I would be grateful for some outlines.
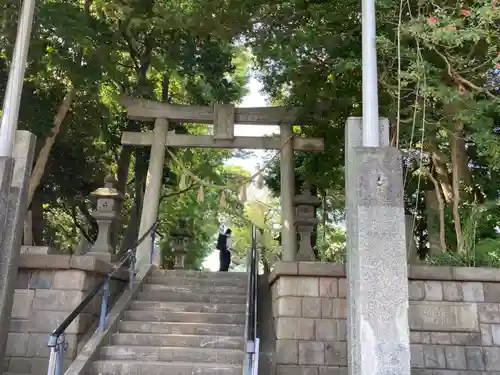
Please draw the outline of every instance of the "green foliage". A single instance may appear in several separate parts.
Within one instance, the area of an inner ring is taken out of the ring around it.
[[[251,249],[252,233],[252,225],[255,225],[257,230],[257,241],[262,263],[268,268],[281,258],[279,242],[277,240],[279,233],[277,229],[280,221],[279,214],[279,203],[272,199],[268,202],[250,201],[245,204],[243,215],[242,217],[235,217],[233,220],[234,224],[232,228],[233,247],[237,256],[241,259],[246,259],[247,253]]]
[[[494,2],[478,0],[465,4],[445,1],[431,2],[391,2],[379,0],[377,4],[377,34],[380,114],[389,118],[391,126],[391,141],[405,153],[405,195],[406,211],[416,216],[415,233],[419,243],[419,251],[424,257],[427,252],[427,227],[439,230],[439,220],[427,221],[428,214],[437,208],[425,206],[425,190],[434,190],[429,174],[437,180],[442,197],[457,183],[460,197],[458,218],[453,209],[453,197],[445,204],[445,233],[449,253],[457,252],[456,220],[464,226],[470,205],[497,199],[499,182],[498,173],[499,140],[498,136],[500,91],[499,79],[500,37],[498,30],[500,10]],[[325,152],[317,155],[296,153],[298,178],[296,190],[302,180],[307,180],[332,204],[327,207],[330,215],[344,210],[344,125],[348,116],[361,115],[361,26],[359,20],[359,3],[350,1],[311,3],[300,0],[288,0],[280,3],[272,1],[261,8],[262,21],[249,36],[264,83],[274,103],[303,106],[307,115],[315,111],[314,120],[308,119],[297,133],[325,137]],[[487,209],[487,216],[478,227],[473,243],[479,246],[482,240],[499,238],[496,229],[500,213],[495,205]],[[276,194],[280,190],[279,165],[275,162],[267,171],[266,182]],[[455,145],[457,139],[464,139],[461,145]],[[318,250],[326,245],[318,243]]]
[[[327,225],[319,226],[318,230],[319,234],[317,243],[318,255],[319,260],[328,262],[339,263],[345,263],[346,249],[346,237],[345,228],[335,225]]]
[[[51,152],[40,187],[33,201],[35,242],[39,245],[48,244],[72,253],[82,234],[92,237],[96,229],[90,214],[92,203],[89,198],[91,192],[102,185],[106,174],[118,174],[119,184],[125,195],[119,238],[132,243],[139,224],[132,214],[140,207],[149,155],[149,150],[121,148],[120,141],[122,131],[141,131],[152,125],[127,120],[117,99],[123,94],[181,104],[211,104],[217,102],[239,102],[245,94],[250,57],[247,49],[232,42],[249,24],[248,14],[255,12],[250,4],[227,8],[232,2],[228,0],[216,1],[210,3],[195,1],[177,3],[146,1],[94,1],[58,2],[44,0],[38,1],[21,108],[19,128],[30,130],[39,136],[39,150],[46,136],[51,134],[53,120],[60,103],[70,87],[76,87],[77,94],[69,115],[64,121]],[[196,202],[196,191],[189,191],[175,199],[173,195],[163,200],[160,213],[161,225],[166,241],[176,219],[181,216],[189,220],[191,232],[198,234],[192,242],[193,249],[188,261],[194,268],[199,265],[212,239],[218,203],[217,192],[206,192],[206,203],[201,205]],[[178,154],[193,173],[214,183],[226,183],[229,175],[234,176],[235,171],[228,172],[221,166],[232,154],[223,150],[179,150]],[[19,2],[9,1],[2,3],[0,19],[0,97],[5,88],[19,10]],[[163,191],[166,196],[177,192],[179,172],[171,161],[166,166]],[[206,133],[197,125],[171,124],[179,132]],[[234,198],[228,198],[229,204],[234,204]]]
[[[425,263],[430,265],[443,266],[472,267],[481,267],[500,268],[500,240],[488,238],[478,242],[472,250],[468,250],[463,253],[448,252],[425,259]]]
[[[464,252],[460,253],[449,251],[439,255],[429,256],[425,259],[425,263],[436,265],[443,265],[469,267],[500,267],[500,239],[496,233],[485,233],[485,229],[489,229],[492,225],[498,229],[498,221],[497,216],[492,215],[492,209],[496,209],[496,202],[489,202],[481,205],[474,205],[462,210],[463,218],[463,227],[465,243]],[[493,218],[497,220],[494,224],[490,222]]]
[[[121,132],[151,130],[151,124],[127,120],[117,98],[126,95],[179,104],[239,103],[246,93],[250,48],[264,86],[274,104],[302,106],[297,134],[325,138],[325,153],[296,153],[297,191],[303,181],[309,181],[326,204],[317,212],[323,219],[317,231],[318,258],[336,262],[346,250],[342,227],[344,204],[344,127],[348,116],[361,115],[361,30],[358,1],[312,2],[302,0],[262,1],[211,0],[155,1],[88,0],[68,1],[39,0],[37,6],[18,128],[30,130],[39,137],[38,151],[52,130],[54,115],[71,86],[78,92],[68,117],[63,122],[40,185],[31,207],[34,212],[37,244],[48,243],[70,252],[79,240],[80,233],[94,234],[89,194],[101,184],[108,173],[118,174],[119,189],[126,195],[122,207],[123,220],[118,235],[125,243],[136,235],[138,223],[133,214],[139,210],[146,181],[148,149],[120,147]],[[473,226],[473,236],[468,228],[474,207],[498,199],[500,154],[498,127],[500,123],[500,58],[499,7],[488,0],[473,0],[465,4],[447,1],[421,2],[377,1],[377,31],[380,113],[391,120],[391,140],[404,152],[406,212],[414,214],[420,254],[426,256],[428,231],[440,227],[428,214],[437,208],[426,206],[425,191],[436,189],[430,176],[436,179],[439,193],[446,198],[444,227],[448,253],[444,257],[459,257],[464,264],[493,264],[500,214],[498,205],[488,205]],[[249,222],[259,221],[265,229],[265,243],[270,252],[269,263],[280,257],[274,239],[276,214],[269,225],[261,222],[266,208],[238,204],[234,196],[227,196],[228,211],[219,213],[219,192],[206,190],[204,203],[198,203],[196,188],[179,194],[177,187],[183,171],[170,159],[165,166],[162,207],[160,214],[166,260],[169,264],[168,237],[179,217],[185,217],[194,236],[188,264],[196,269],[209,250],[220,219],[235,223],[238,253],[248,248]],[[214,184],[238,183],[248,176],[240,170],[220,167],[233,153],[223,150],[175,150],[177,156],[193,174]],[[4,93],[19,11],[19,1],[5,0],[0,6],[0,97]],[[279,165],[273,162],[267,170],[266,182],[275,194],[280,190]],[[177,132],[206,134],[207,129],[195,124],[170,124]],[[456,224],[463,226],[463,248],[459,249]],[[459,213],[453,212],[453,201],[459,202]]]

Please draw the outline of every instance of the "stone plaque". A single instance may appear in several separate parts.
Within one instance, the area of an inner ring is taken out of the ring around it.
[[[235,110],[234,106],[230,104],[214,104],[214,139],[225,140],[230,140],[234,139],[234,132]]]
[[[410,302],[409,309],[409,324],[411,330],[432,331],[463,332],[479,332],[479,327],[477,305],[473,303],[451,303],[443,302],[416,301]]]

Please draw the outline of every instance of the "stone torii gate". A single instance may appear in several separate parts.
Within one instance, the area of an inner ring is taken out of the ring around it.
[[[323,138],[305,138],[292,135],[292,126],[299,112],[298,108],[273,107],[251,108],[236,108],[230,104],[216,104],[209,106],[176,105],[132,98],[123,98],[120,103],[126,108],[129,119],[154,122],[154,130],[146,132],[124,132],[122,136],[122,145],[151,147],[151,153],[139,231],[139,237],[149,230],[157,218],[162,182],[165,154],[165,147],[192,148],[255,149],[280,150],[281,187],[280,206],[281,204],[282,248],[284,261],[294,261],[297,251],[297,242],[294,221],[295,174],[294,151],[320,152],[324,150]],[[280,136],[267,137],[234,137],[234,124],[280,126]],[[201,135],[177,134],[168,130],[168,120],[176,122],[214,124],[214,135]],[[147,238],[139,247],[137,253],[137,262],[139,266],[148,261],[151,238]]]

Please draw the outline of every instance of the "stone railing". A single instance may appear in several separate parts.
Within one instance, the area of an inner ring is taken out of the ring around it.
[[[410,266],[409,271],[409,323],[411,335],[411,355],[412,375],[500,375],[500,270],[492,269]],[[347,286],[343,265],[314,262],[281,262],[276,264],[269,278],[273,299],[273,311],[276,334],[276,374],[327,375],[347,375]]]
[[[69,314],[84,298],[90,289],[107,274],[111,267],[109,263],[92,256],[79,256],[36,254],[36,251],[26,251],[21,257],[17,279],[6,353],[7,368],[2,370],[15,373],[36,374],[46,374],[49,355],[48,341],[49,335]],[[68,343],[65,367],[74,359],[79,349],[85,342],[88,334],[97,323],[100,309],[101,298],[96,296],[86,312],[79,315],[66,331],[66,339]],[[119,295],[128,277],[128,272],[124,270],[117,273],[115,278],[110,282],[110,296],[112,302]]]

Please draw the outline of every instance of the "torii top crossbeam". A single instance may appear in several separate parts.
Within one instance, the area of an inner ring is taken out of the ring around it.
[[[126,107],[129,119],[145,121],[154,121],[161,119],[190,123],[214,124],[214,135],[197,135],[169,133],[164,142],[167,147],[208,148],[249,149],[272,149],[279,150],[282,146],[282,141],[279,136],[241,137],[234,137],[234,124],[278,126],[282,125],[291,126],[296,119],[300,108],[271,107],[251,108],[236,108],[230,104],[216,104],[210,106],[177,105],[140,99],[124,98],[120,102]],[[324,147],[323,139],[295,136],[290,142],[294,150],[315,152],[323,151]],[[124,132],[122,136],[122,145],[151,146],[155,135],[151,132]]]
[[[180,105],[163,103],[147,100],[126,97],[119,101],[127,110],[128,118],[136,120],[149,121],[153,121],[157,118],[165,118],[170,120],[191,123],[196,123],[213,124],[216,120],[216,116],[222,111],[226,111],[232,107],[234,112],[234,124],[262,125],[279,125],[283,123],[293,124],[296,119],[299,112],[299,108],[271,107],[247,108],[235,108],[230,105],[222,104],[215,104],[214,106]]]

